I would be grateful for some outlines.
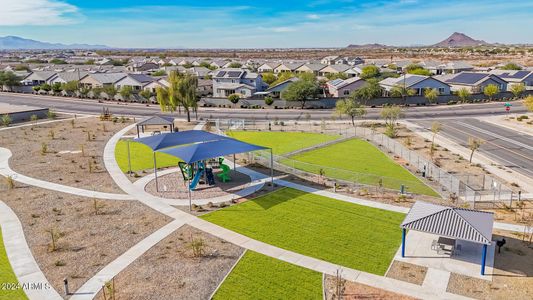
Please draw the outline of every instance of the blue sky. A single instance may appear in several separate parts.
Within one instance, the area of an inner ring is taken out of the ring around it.
[[[105,44],[116,47],[172,48],[176,47],[197,48],[309,47],[341,47],[349,44],[378,43],[397,45],[431,44],[440,41],[455,31],[462,32],[474,38],[491,42],[514,43],[533,43],[533,1],[453,0],[398,0],[392,1],[334,0],[234,1],[186,1],[64,0],[0,0],[0,36],[15,35],[51,42]]]

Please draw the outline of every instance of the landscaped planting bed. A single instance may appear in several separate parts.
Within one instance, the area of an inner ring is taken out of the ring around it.
[[[345,280],[341,275],[340,279],[335,276],[326,275],[325,285],[326,293],[326,300],[349,299],[383,299],[406,300],[412,300],[417,299],[411,297],[373,287],[363,284]],[[337,297],[338,287],[340,287],[340,293],[342,298]]]
[[[3,235],[0,227],[0,299],[22,300],[27,298],[23,290],[17,287],[18,281],[12,269],[6,253],[3,241]]]
[[[208,299],[222,280],[236,262],[242,253],[243,249],[192,227],[185,225],[155,245],[115,277],[115,293],[116,299]],[[204,245],[202,255],[195,257],[192,248],[192,242],[201,240]],[[103,299],[103,294],[99,293],[94,299]]]
[[[400,213],[392,212],[354,204],[288,188],[285,188],[248,201],[201,216],[206,220],[253,238],[273,245],[282,248],[351,268],[377,274],[384,275],[401,242],[401,231],[399,226],[405,215]]]
[[[214,299],[228,300],[233,299],[248,299],[252,300],[259,299],[322,299],[322,274],[311,270],[307,269],[251,251],[247,251],[217,291],[213,298]]]
[[[63,279],[68,278],[71,291],[74,291],[105,266],[148,235],[170,222],[170,218],[160,214],[137,201],[94,200],[90,198],[82,197],[26,186],[19,185],[14,190],[3,190],[0,194],[0,199],[13,209],[21,221],[28,244],[40,268],[56,290],[63,291]],[[55,242],[51,242],[53,235]]]
[[[293,151],[310,147],[319,144],[338,139],[342,136],[338,135],[332,135],[316,133],[290,132],[273,132],[267,131],[263,132],[257,131],[228,131],[227,135],[236,139],[262,146],[272,148],[274,155],[282,155]]]
[[[10,165],[13,170],[24,175],[52,182],[85,189],[106,192],[122,193],[121,189],[116,185],[105,169],[102,157],[105,145],[110,137],[127,125],[129,121],[124,120],[125,124],[120,122],[101,121],[95,117],[79,118],[73,121],[68,120],[0,131],[1,147],[8,148],[13,154],[10,160]]]
[[[316,174],[320,174],[321,170],[326,177],[377,186],[381,180],[382,186],[386,188],[399,190],[403,183],[409,192],[434,196],[439,196],[436,192],[421,181],[407,170],[398,164],[370,143],[359,139],[353,139],[338,143],[321,148],[297,154],[281,162],[291,167]]]

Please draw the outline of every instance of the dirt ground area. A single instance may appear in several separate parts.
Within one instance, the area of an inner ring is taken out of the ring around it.
[[[531,299],[533,292],[533,243],[529,245],[523,242],[521,234],[505,231],[497,230],[493,236],[493,240],[500,240],[505,238],[506,243],[501,249],[501,254],[496,248],[495,259],[495,266],[492,278],[492,282],[467,276],[452,273],[448,287],[448,292],[479,299]]]
[[[336,296],[337,292],[337,286],[339,286],[342,294],[342,299],[350,300],[361,299],[372,299],[376,300],[381,299],[393,299],[406,300],[417,299],[411,297],[383,290],[362,284],[344,280],[343,279],[339,280],[334,276],[326,275],[325,281],[325,285],[326,295],[325,299],[329,300],[340,299]]]
[[[10,165],[13,170],[24,175],[64,185],[103,192],[123,193],[108,174],[103,163],[103,150],[109,138],[131,122],[127,120],[115,122],[107,121],[100,121],[98,117],[80,118],[45,124],[38,124],[34,126],[17,128],[0,132],[1,146],[10,149],[13,155],[10,160]]]
[[[419,285],[423,284],[427,271],[427,267],[417,265],[398,261],[394,260],[392,264],[386,275],[388,277],[400,280]]]
[[[209,297],[237,261],[244,249],[189,226],[185,225],[154,246],[114,278],[115,300],[128,299],[209,299]],[[194,256],[192,243],[203,244],[200,255]],[[103,299],[102,291],[94,299]]]
[[[196,189],[191,194],[192,199],[208,199],[232,194],[249,186],[250,184],[250,177],[242,173],[230,171],[231,180],[224,183],[217,178],[217,173],[214,173],[215,181],[215,185],[211,186],[204,184],[198,184]],[[145,190],[150,194],[165,198],[176,199],[188,199],[188,186],[181,173],[178,171],[173,173],[158,177],[159,191],[156,190],[156,184],[155,179],[151,181],[146,185]]]
[[[74,291],[106,265],[144,238],[169,222],[170,218],[164,216],[136,201],[126,201],[96,200],[32,187],[19,185],[16,189],[0,191],[0,199],[13,209],[21,221],[28,244],[39,266],[56,290],[63,291],[63,279],[68,278],[71,291]]]

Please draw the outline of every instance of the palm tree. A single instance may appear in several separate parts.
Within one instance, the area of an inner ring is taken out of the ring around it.
[[[198,80],[196,76],[188,74],[184,75],[179,74],[176,72],[171,72],[169,75],[169,87],[165,88],[161,87],[156,89],[156,98],[160,106],[162,111],[166,111],[175,112],[177,107],[180,114],[182,105],[187,115],[187,121],[190,122],[190,114],[192,109],[195,113],[197,110],[197,101],[196,92],[198,84]]]

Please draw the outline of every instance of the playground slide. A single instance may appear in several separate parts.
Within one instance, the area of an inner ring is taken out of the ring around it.
[[[203,175],[204,171],[204,169],[200,169],[197,173],[196,171],[195,177],[192,180],[189,186],[189,188],[190,190],[194,190],[196,187],[199,181]]]

